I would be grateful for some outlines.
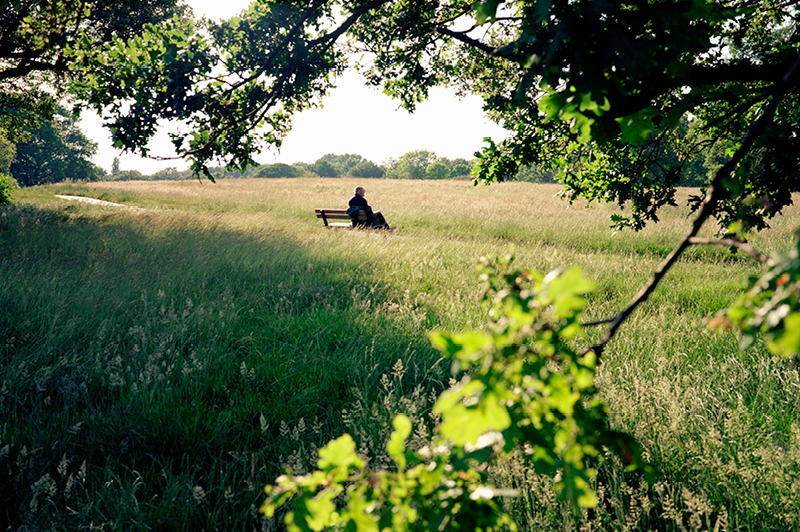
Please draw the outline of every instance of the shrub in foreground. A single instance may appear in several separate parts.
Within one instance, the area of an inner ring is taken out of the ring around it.
[[[0,174],[0,205],[12,203],[13,199],[13,193],[14,189],[18,186],[15,179],[8,175],[4,174]]]

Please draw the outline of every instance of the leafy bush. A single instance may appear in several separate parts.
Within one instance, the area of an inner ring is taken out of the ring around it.
[[[354,177],[369,178],[382,178],[385,174],[385,170],[371,161],[363,161],[353,166],[349,171],[349,175]]]
[[[761,277],[751,279],[751,285],[748,291],[740,295],[732,306],[719,312],[708,324],[711,328],[737,329],[741,334],[741,346],[744,350],[762,336],[766,342],[766,347],[773,354],[787,357],[796,355],[800,350],[800,275],[800,239],[795,246],[786,253],[767,261],[770,267]]]
[[[262,165],[255,174],[254,177],[259,178],[289,178],[300,177],[303,172],[297,167],[283,163]]]
[[[450,171],[445,163],[441,160],[437,160],[429,164],[426,170],[426,178],[438,180],[439,179],[446,179],[450,177]]]
[[[150,177],[137,170],[123,170],[113,174],[109,176],[109,181],[143,181],[150,180]]]
[[[13,190],[18,187],[16,180],[12,177],[8,175],[4,174],[0,174],[0,205],[4,204],[8,204],[12,202],[13,198]]]
[[[362,156],[358,154],[333,154],[329,153],[322,156],[313,165],[316,173],[321,176],[330,177],[339,177],[349,175],[353,175],[356,177],[365,177],[350,173],[353,168],[362,163],[370,162]]]

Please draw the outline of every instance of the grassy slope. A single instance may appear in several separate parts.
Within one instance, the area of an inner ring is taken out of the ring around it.
[[[342,207],[357,182],[352,180],[298,179],[255,181],[120,183],[55,186],[21,190],[16,206],[0,210],[0,420],[0,525],[36,529],[192,529],[249,530],[262,525],[254,514],[263,488],[287,465],[300,472],[314,463],[316,449],[345,430],[355,434],[363,452],[378,462],[389,416],[401,410],[424,422],[432,397],[448,383],[448,366],[429,345],[426,333],[433,328],[458,329],[483,322],[473,264],[480,255],[504,253],[513,242],[518,264],[542,270],[578,263],[600,286],[589,308],[589,318],[606,317],[623,306],[687,228],[686,211],[667,211],[661,223],[636,234],[609,231],[609,207],[568,206],[553,197],[558,187],[515,183],[476,189],[464,182],[363,181],[369,201],[399,230],[393,234],[323,229],[312,213],[315,207]],[[795,362],[769,359],[758,347],[739,353],[734,338],[705,332],[701,321],[732,299],[747,275],[760,271],[752,260],[717,249],[693,249],[613,341],[598,379],[615,425],[641,438],[667,476],[653,488],[635,488],[635,481],[610,472],[603,507],[582,520],[612,530],[626,517],[634,529],[696,527],[747,529],[798,527],[799,506],[789,494],[798,492],[800,386]],[[536,488],[540,482],[521,467],[509,467],[513,481],[532,487],[520,506],[521,517],[532,529],[564,527],[563,509]],[[799,217],[795,209],[752,242],[767,252],[786,248]],[[141,208],[123,209],[62,202],[55,194],[84,194]]]

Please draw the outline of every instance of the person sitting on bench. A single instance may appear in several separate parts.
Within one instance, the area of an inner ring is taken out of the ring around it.
[[[359,225],[377,228],[391,229],[380,211],[373,212],[367,201],[364,197],[365,193],[365,189],[358,185],[354,190],[354,196],[350,199],[348,213]],[[364,209],[368,218],[368,222],[358,222],[358,212]]]

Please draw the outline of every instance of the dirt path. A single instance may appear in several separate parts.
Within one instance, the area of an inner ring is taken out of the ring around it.
[[[126,205],[111,202],[89,197],[78,196],[60,195],[55,196],[61,199],[77,201],[85,202],[98,205],[111,206],[126,207]]]

